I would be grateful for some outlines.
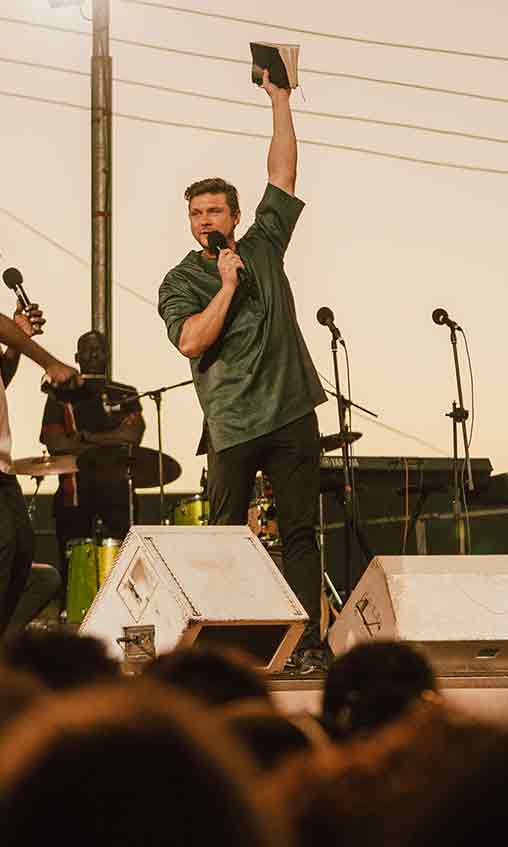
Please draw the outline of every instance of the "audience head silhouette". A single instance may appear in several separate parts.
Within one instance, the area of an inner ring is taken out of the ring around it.
[[[38,678],[51,690],[63,690],[101,680],[110,680],[120,675],[120,669],[118,663],[108,657],[105,646],[98,640],[89,636],[82,636],[61,630],[41,631],[27,629],[5,643],[2,652],[4,662],[11,667],[28,671]]]
[[[379,640],[356,645],[350,651],[335,659],[329,670],[325,684],[322,712],[325,723],[336,730],[337,734],[345,736],[361,731],[370,731],[399,716],[407,706],[426,692],[436,692],[436,681],[432,667],[422,655],[405,643]]]
[[[145,674],[183,690],[211,705],[219,705],[247,698],[259,698],[270,700],[269,690],[264,680],[255,668],[253,658],[236,648],[213,646],[196,646],[178,648],[171,653],[160,655],[147,667]]]
[[[52,831],[51,840],[55,847],[73,842],[74,847],[108,847],[112,844],[133,847],[161,847],[173,844],[200,847],[207,841],[226,847],[268,847],[273,844],[269,826],[249,795],[249,780],[256,775],[254,763],[226,732],[196,701],[153,682],[131,680],[127,685],[100,685],[47,698],[45,707],[27,713],[15,723],[4,745],[0,765],[0,789],[4,799],[3,844],[7,847],[31,847],[42,833]]]

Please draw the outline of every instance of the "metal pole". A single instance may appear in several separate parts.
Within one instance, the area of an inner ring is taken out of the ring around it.
[[[112,378],[112,169],[112,61],[109,53],[110,29],[110,0],[93,0],[93,51],[91,61],[91,168],[92,177],[91,196],[92,207],[91,211],[92,293],[92,329],[103,333],[106,339],[108,352],[107,367],[107,379]]]

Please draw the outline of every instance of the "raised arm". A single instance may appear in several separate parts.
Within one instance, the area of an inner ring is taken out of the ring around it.
[[[268,155],[268,177],[269,183],[294,196],[297,170],[297,146],[290,104],[291,90],[278,88],[269,81],[269,75],[266,69],[263,74],[263,87],[271,99],[273,122],[273,133]]]

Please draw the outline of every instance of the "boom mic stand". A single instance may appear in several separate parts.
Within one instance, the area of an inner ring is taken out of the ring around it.
[[[468,490],[474,492],[474,486],[466,425],[469,413],[464,407],[460,370],[457,348],[457,330],[462,331],[460,326],[454,321],[450,319],[446,310],[439,308],[433,311],[432,317],[434,322],[439,325],[447,325],[450,330],[450,339],[452,347],[458,399],[458,405],[454,399],[452,406],[452,410],[445,415],[452,419],[453,429],[453,509],[456,531],[458,554],[471,553],[470,542],[466,551],[464,523],[461,506],[459,479],[458,436],[458,425],[461,425]]]
[[[162,433],[161,418],[162,394],[169,390],[185,386],[190,384],[194,381],[191,379],[167,386],[137,394],[130,394],[121,399],[114,404],[114,409],[133,401],[144,397],[148,397],[154,401],[156,407],[158,440],[158,460],[159,482],[159,521],[162,526],[166,519],[165,510],[164,477],[163,464]]]
[[[349,432],[346,424],[343,398],[341,393],[337,355],[337,340],[345,347],[345,342],[334,322],[333,312],[327,307],[323,307],[318,310],[316,317],[319,323],[328,326],[332,335],[331,346],[334,372],[335,390],[339,422],[339,437],[341,441],[341,446],[343,461],[344,491],[344,508],[345,520],[344,524],[345,540],[345,592],[347,601],[352,591],[352,531],[355,523],[352,490],[350,457],[348,436]]]

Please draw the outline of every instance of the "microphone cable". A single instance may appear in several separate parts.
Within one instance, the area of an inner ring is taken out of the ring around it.
[[[466,334],[461,326],[459,330],[463,339],[467,357],[470,381],[471,407],[471,416],[470,429],[468,439],[468,449],[471,446],[475,422],[475,393],[474,376],[468,342]],[[466,471],[466,462],[464,458],[462,463],[461,478],[461,487],[462,501],[465,519],[466,537],[466,544],[468,553],[472,554],[470,515],[469,513],[465,481]]]

